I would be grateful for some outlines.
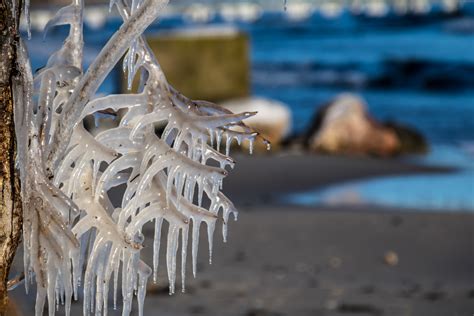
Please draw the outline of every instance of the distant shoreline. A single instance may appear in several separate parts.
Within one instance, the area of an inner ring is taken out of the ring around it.
[[[317,154],[286,152],[282,152],[272,155],[261,155],[249,156],[240,154],[235,157],[237,163],[235,168],[224,181],[224,191],[237,206],[256,206],[264,204],[277,205],[282,202],[277,199],[281,195],[293,192],[300,192],[309,190],[322,189],[326,187],[352,181],[392,175],[411,175],[437,173],[447,173],[457,171],[456,167],[436,166],[426,166],[395,158],[389,159],[382,159],[369,157],[333,156]]]

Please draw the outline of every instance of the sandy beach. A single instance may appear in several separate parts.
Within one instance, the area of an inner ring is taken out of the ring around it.
[[[225,245],[221,239],[220,225],[216,228],[213,265],[208,264],[206,234],[202,230],[197,279],[192,278],[190,261],[188,265],[186,294],[178,293],[169,297],[165,265],[161,263],[159,284],[149,283],[144,315],[176,316],[181,315],[242,315],[246,316],[291,315],[380,315],[421,316],[472,315],[474,308],[474,215],[467,213],[436,213],[427,211],[389,209],[380,207],[334,208],[323,207],[305,208],[278,204],[278,196],[285,192],[311,189],[362,177],[373,177],[378,175],[431,172],[449,172],[446,168],[424,167],[397,160],[390,160],[285,154],[277,156],[236,157],[237,166],[224,183],[225,190],[239,208],[239,221],[231,223],[229,240]],[[11,293],[24,315],[33,315],[34,295],[26,297],[22,286]],[[73,305],[72,315],[82,315],[82,302]],[[151,263],[151,251],[145,251],[145,260]],[[108,315],[120,315],[120,310],[110,311]],[[151,227],[146,232],[149,238],[152,234]],[[178,290],[181,281],[178,276]]]

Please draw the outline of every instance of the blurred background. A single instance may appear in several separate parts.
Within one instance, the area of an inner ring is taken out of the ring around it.
[[[473,315],[474,308],[474,2],[454,0],[302,0],[208,1],[172,0],[165,12],[146,32],[146,36],[165,72],[170,83],[189,97],[214,101],[234,111],[257,110],[258,114],[247,122],[272,141],[272,150],[268,152],[263,144],[257,144],[252,156],[234,148],[237,166],[224,182],[224,191],[241,210],[239,221],[230,226],[230,239],[226,245],[217,241],[213,266],[207,265],[206,242],[202,243],[197,279],[188,278],[188,294],[168,297],[166,274],[163,270],[161,283],[149,285],[145,311],[150,315]],[[65,26],[51,29],[43,40],[43,27],[63,1],[32,1],[32,38],[27,42],[34,71],[44,66],[49,55],[60,47],[69,30]],[[103,1],[86,1],[84,33],[86,66],[91,63],[108,39],[121,26],[122,18]],[[120,63],[100,88],[99,94],[127,92],[128,86]],[[33,296],[25,296],[21,289],[14,292],[17,302],[34,300]],[[26,316],[31,314],[33,305],[24,304],[20,309]],[[81,312],[81,305],[76,303],[73,315]]]

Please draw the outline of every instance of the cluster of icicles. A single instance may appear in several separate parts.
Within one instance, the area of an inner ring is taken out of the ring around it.
[[[213,234],[218,216],[222,217],[222,234],[225,242],[230,214],[237,215],[234,206],[220,191],[227,167],[234,164],[228,153],[233,141],[250,141],[250,148],[259,135],[241,121],[255,113],[235,114],[212,103],[187,99],[168,84],[157,61],[141,35],[148,25],[156,19],[167,0],[111,0],[111,7],[115,5],[125,22],[84,73],[82,67],[82,26],[83,0],[74,0],[72,4],[59,10],[45,28],[66,24],[70,25],[70,31],[62,47],[49,58],[47,65],[32,77],[24,47],[19,51],[25,81],[32,83],[16,89],[15,96],[17,106],[15,116],[24,209],[24,264],[26,289],[35,279],[37,284],[36,315],[42,315],[47,300],[49,315],[53,315],[60,304],[64,304],[66,315],[70,314],[71,298],[77,299],[82,286],[84,314],[107,315],[109,287],[113,287],[114,307],[117,303],[117,291],[121,289],[123,315],[130,315],[134,295],[138,297],[139,314],[142,315],[147,279],[152,274],[156,283],[163,220],[167,222],[166,263],[170,293],[175,293],[176,259],[181,246],[181,276],[183,292],[189,233],[192,240],[192,267],[195,275],[200,225],[206,223],[211,256]],[[136,74],[141,76],[139,92],[94,98],[97,89],[112,68],[125,53],[124,68],[128,73],[129,85]],[[155,222],[152,268],[139,257],[144,241],[141,227],[148,222]],[[84,127],[84,119],[93,115],[115,115],[116,126],[93,133]],[[119,186],[126,187],[118,207],[109,198],[110,190]],[[157,123],[165,127],[160,134],[156,132]]]

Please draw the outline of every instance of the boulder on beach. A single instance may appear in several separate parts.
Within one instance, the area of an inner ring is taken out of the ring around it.
[[[248,97],[250,93],[250,74],[249,41],[248,35],[231,26],[200,26],[191,28],[164,30],[152,35],[147,36],[147,41],[150,47],[159,57],[159,62],[170,84],[179,91],[191,99],[218,102],[231,99]],[[123,93],[129,93],[127,80],[128,76],[125,72],[122,76],[122,89]],[[135,75],[131,91],[136,91],[139,81],[139,75]]]
[[[418,131],[414,128],[398,122],[390,121],[384,122],[384,126],[394,130],[397,135],[399,139],[400,143],[399,153],[402,154],[408,153],[415,154],[423,154],[429,152],[429,146],[424,136]]]
[[[364,100],[357,95],[344,93],[340,95],[318,111],[307,136],[306,144],[310,150],[322,152],[350,154],[367,154],[379,156],[391,156],[399,153],[401,145],[400,141],[396,133],[393,129],[386,127],[372,118],[367,111],[367,106]]]
[[[272,145],[272,148],[278,148],[284,139],[290,133],[291,127],[291,112],[288,106],[281,102],[259,97],[253,97],[247,98],[233,100],[222,103],[221,105],[235,113],[250,111],[258,111],[256,115],[245,120],[245,123],[259,132],[262,136],[270,141]],[[258,151],[266,150],[266,145],[258,141],[255,145],[255,149]],[[246,146],[245,142],[243,145]]]

